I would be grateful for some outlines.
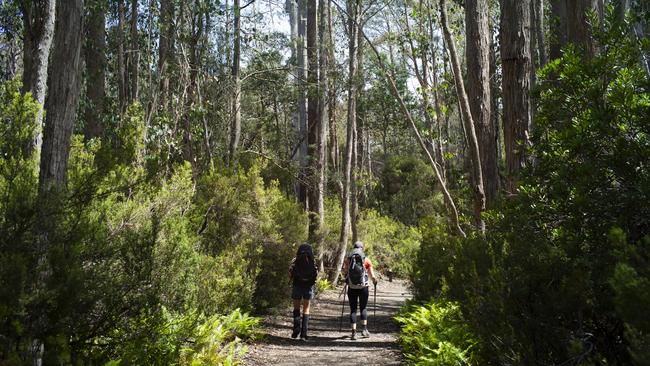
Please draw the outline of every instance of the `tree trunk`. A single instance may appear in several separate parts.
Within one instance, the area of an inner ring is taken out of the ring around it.
[[[44,129],[44,134],[40,165],[39,190],[43,194],[53,189],[64,189],[67,179],[67,167],[71,136],[74,124],[79,99],[81,82],[81,49],[83,6],[83,0],[57,0],[57,18],[55,26],[54,41],[48,80],[48,94],[45,107],[47,112]]]
[[[319,112],[319,80],[318,76],[319,70],[318,60],[317,7],[317,0],[307,0],[307,33],[308,83],[308,122],[307,145],[308,143],[307,159],[308,165],[306,171],[308,197],[309,216],[308,241],[315,244],[318,240],[317,236],[320,229],[320,219],[318,213],[319,183],[320,179],[319,174],[319,153],[318,142],[322,116]]]
[[[81,90],[81,49],[83,33],[83,17],[84,11],[83,0],[57,0],[56,6],[57,11],[47,86],[48,90],[45,106],[46,113],[40,162],[39,183],[38,189],[39,203],[35,229],[36,237],[35,244],[38,261],[36,280],[33,291],[38,301],[48,301],[48,299],[38,299],[38,294],[46,293],[46,285],[51,281],[52,271],[49,254],[53,244],[50,235],[56,226],[56,220],[49,210],[60,208],[58,200],[65,191],[67,180],[67,167],[72,133]],[[43,362],[44,346],[44,337],[51,326],[48,316],[43,307],[39,306],[40,311],[30,314],[29,330],[32,338],[31,353],[31,364],[40,366]]]
[[[159,103],[163,110],[167,110],[169,87],[169,82],[168,69],[172,58],[174,47],[174,28],[173,24],[174,18],[174,0],[161,0],[160,5],[160,31],[159,38],[158,61],[159,92],[160,96],[160,103]]]
[[[528,32],[530,25],[530,0],[501,0],[501,49],[503,80],[503,109],[504,131],[507,183],[507,192],[516,193],[519,172],[525,164],[526,158],[526,149],[529,142],[528,135],[531,119],[530,87],[531,77],[530,32]]]
[[[358,241],[358,229],[359,205],[358,196],[359,194],[357,180],[359,168],[359,153],[358,149],[359,145],[358,141],[359,139],[359,131],[357,123],[355,123],[353,134],[353,145],[351,170],[350,181],[350,223],[352,238],[352,243]]]
[[[441,23],[443,28],[444,37],[446,41],[452,66],[461,113],[467,136],[467,142],[470,154],[473,192],[474,198],[474,208],[475,222],[478,229],[483,234],[485,230],[485,224],[481,217],[481,213],[485,210],[485,197],[478,140],[476,135],[473,118],[471,112],[470,106],[463,82],[460,65],[453,39],[448,27],[447,21],[446,0],[440,0]]]
[[[466,38],[467,78],[467,91],[472,117],[476,130],[481,161],[481,165],[486,204],[489,208],[497,198],[498,185],[497,154],[495,127],[492,123],[491,111],[489,59],[490,47],[490,30],[488,22],[488,0],[467,0],[465,5],[466,27]]]
[[[89,17],[87,21],[87,40],[84,49],[87,79],[87,95],[89,103],[86,107],[84,113],[84,137],[86,141],[101,136],[103,132],[103,125],[102,121],[104,110],[105,86],[105,73],[106,59],[105,50],[106,46],[105,29],[105,11],[104,4],[100,1],[95,0],[90,3]]]
[[[442,102],[439,93],[439,87],[440,85],[438,77],[437,44],[435,40],[434,21],[433,17],[430,15],[428,19],[429,34],[429,38],[434,41],[429,46],[431,54],[432,78],[433,87],[432,89],[436,114],[437,134],[437,142],[436,147],[437,151],[436,155],[441,172],[441,180],[446,183],[447,177],[446,168],[447,170],[447,163],[445,159],[443,145],[443,141],[448,140],[449,135],[448,130],[445,138],[443,138],[443,123],[449,118],[444,118],[441,106]]]
[[[544,27],[544,0],[531,0],[531,33],[530,37],[531,41],[531,55],[533,55],[535,61],[533,65],[535,69],[541,68],[547,63],[547,59],[545,46]]]
[[[327,40],[328,38],[327,53],[329,61],[327,67],[328,76],[327,89],[328,111],[327,115],[328,121],[330,154],[331,160],[331,169],[334,173],[333,175],[337,177],[336,184],[339,196],[342,197],[343,192],[341,176],[339,144],[338,143],[336,117],[336,109],[337,91],[336,84],[332,76],[337,72],[336,67],[334,51],[335,46],[334,39],[331,7],[331,3],[327,2]]]
[[[615,5],[615,8],[618,20],[620,21],[624,20],[626,14],[629,9],[630,1],[631,0],[616,0],[614,1]]]
[[[503,155],[501,123],[500,115],[501,112],[500,107],[502,103],[500,99],[501,89],[501,84],[498,78],[499,65],[497,65],[497,50],[500,46],[498,42],[492,42],[490,53],[490,76],[492,93],[491,94],[491,105],[492,107],[491,112],[493,126],[495,127],[495,134],[497,150],[497,162],[503,162]],[[502,174],[499,174],[500,187],[505,187],[505,183],[502,178]]]
[[[551,31],[551,35],[549,43],[549,58],[552,60],[562,57],[562,49],[567,43],[567,13],[566,0],[551,0],[551,16],[549,28]]]
[[[231,119],[229,152],[228,159],[228,163],[231,168],[236,168],[237,164],[237,155],[239,146],[239,142],[241,134],[241,91],[240,68],[241,27],[240,6],[240,0],[234,0],[234,41],[232,67],[231,75],[233,84],[232,113]]]
[[[125,17],[125,9],[124,0],[118,0],[118,18],[117,37],[118,47],[117,52],[118,74],[117,78],[118,80],[118,97],[120,109],[120,113],[124,113],[126,109],[127,103],[126,67],[125,52],[124,48],[125,40],[125,33],[124,29]]]
[[[187,66],[189,74],[189,82],[185,107],[185,114],[183,120],[183,150],[184,160],[189,161],[191,165],[194,178],[198,178],[198,171],[196,158],[194,150],[192,127],[192,110],[196,101],[198,88],[198,80],[199,61],[201,58],[199,54],[199,42],[203,33],[203,16],[200,11],[196,12],[199,4],[195,4],[194,11],[191,10],[191,23],[188,49],[189,55],[187,59]]]
[[[299,174],[301,178],[298,185],[298,199],[305,209],[309,210],[307,199],[307,192],[308,188],[305,182],[307,179],[308,139],[308,85],[306,81],[308,77],[308,60],[306,43],[307,21],[306,22],[308,0],[298,0],[298,6],[297,10],[298,18],[298,56],[297,63],[299,79],[298,88],[299,93],[298,104],[298,118],[300,146],[299,145],[298,156],[300,173]]]
[[[342,221],[340,233],[340,238],[335,267],[329,279],[334,284],[338,278],[345,258],[350,226],[350,201],[351,173],[353,161],[354,147],[354,132],[356,128],[356,108],[357,86],[356,80],[358,65],[357,33],[359,32],[359,24],[360,0],[348,0],[348,14],[349,57],[349,72],[347,84],[348,91],[347,112],[347,123],[346,146],[344,166],[342,203]]]
[[[566,0],[567,18],[569,19],[567,31],[567,41],[584,50],[587,56],[593,56],[596,51],[596,45],[591,35],[590,27],[588,17],[588,12],[597,10],[597,0]]]
[[[292,73],[292,80],[295,87],[298,91],[303,86],[302,75],[303,68],[299,65],[303,60],[302,58],[304,46],[303,32],[301,33],[302,26],[301,17],[301,11],[298,4],[298,0],[287,0],[285,6],[287,12],[289,16],[290,25],[291,47]],[[304,101],[302,95],[298,99],[298,109],[292,112],[291,118],[294,136],[297,136],[298,150],[298,154],[294,153],[291,157],[296,165],[299,169],[299,177],[294,184],[294,192],[299,201],[304,205],[305,188],[302,177],[302,169],[304,160],[302,146],[303,132],[301,114]]]
[[[43,107],[47,88],[48,62],[54,32],[56,0],[22,0],[19,4],[23,17],[24,32],[23,71],[22,79],[23,83],[22,89],[23,93],[31,92],[34,99]],[[42,142],[42,130],[43,108],[36,114],[36,134],[32,145],[27,148],[40,153]]]
[[[325,208],[324,203],[327,166],[327,144],[328,128],[327,119],[325,119],[325,106],[332,101],[328,100],[329,94],[328,86],[329,80],[329,63],[330,63],[327,39],[329,39],[327,24],[327,20],[329,17],[330,7],[329,2],[322,2],[319,10],[319,37],[320,41],[319,48],[319,66],[320,70],[319,77],[320,98],[319,109],[320,123],[319,121],[318,144],[318,195],[317,202],[319,221],[318,244],[317,242],[318,254],[318,259],[320,272],[324,274],[325,228]]]
[[[364,100],[358,91],[362,91],[364,87],[363,62],[363,39],[361,25],[360,24],[357,32],[357,74],[355,80],[357,84],[356,91],[357,89],[355,119],[356,119],[353,137],[354,142],[353,147],[353,159],[351,173],[351,223],[352,243],[358,241],[359,200],[361,193],[359,190],[358,178],[363,170],[363,156],[364,152],[363,145],[363,136],[365,109]],[[362,22],[359,15],[359,24]]]
[[[597,0],[552,0],[551,5],[552,19],[553,23],[550,27],[552,34],[550,45],[550,58],[555,59],[561,57],[561,49],[568,44],[574,44],[575,46],[584,50],[587,56],[595,55],[596,49],[596,45],[591,36],[590,27],[588,23],[588,12],[597,9]]]
[[[130,31],[131,43],[131,48],[129,53],[130,67],[130,84],[129,103],[138,100],[139,94],[138,82],[139,76],[139,39],[137,23],[138,25],[138,0],[131,0],[131,27]]]

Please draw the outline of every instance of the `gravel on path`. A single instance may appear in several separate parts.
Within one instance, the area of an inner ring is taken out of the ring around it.
[[[361,325],[356,340],[350,340],[349,309],[346,298],[343,320],[343,330],[339,332],[343,300],[341,293],[341,287],[323,292],[312,302],[309,329],[309,340],[291,339],[292,318],[291,309],[287,309],[285,314],[265,317],[262,323],[264,338],[249,346],[249,351],[244,358],[243,365],[249,366],[258,365],[306,365],[304,366],[350,364],[379,365],[401,365],[403,360],[397,340],[399,328],[392,319],[407,298],[411,296],[405,281],[396,280],[392,282],[380,281],[377,286],[376,315],[374,315],[373,298],[373,290],[371,286],[368,308],[368,327],[371,337],[365,338],[360,336]],[[357,362],[351,359],[363,360]]]

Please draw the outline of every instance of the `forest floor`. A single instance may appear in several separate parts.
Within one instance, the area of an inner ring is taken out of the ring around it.
[[[352,359],[359,360],[361,365],[401,365],[403,360],[397,340],[399,328],[392,318],[411,295],[406,282],[398,280],[390,282],[384,280],[377,283],[376,316],[374,315],[373,300],[373,290],[371,286],[368,308],[368,328],[371,334],[369,338],[362,338],[359,330],[356,340],[350,340],[349,307],[346,300],[343,322],[343,330],[339,332],[343,297],[340,297],[341,287],[326,291],[317,296],[311,305],[308,342],[290,338],[292,324],[291,309],[287,309],[285,313],[264,318],[262,324],[264,335],[263,339],[249,346],[249,351],[244,358],[243,364],[248,366],[259,365],[302,365],[306,366],[347,364],[354,363]]]

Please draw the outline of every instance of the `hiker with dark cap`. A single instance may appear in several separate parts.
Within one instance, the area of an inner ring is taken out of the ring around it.
[[[306,341],[308,338],[308,327],[310,308],[310,301],[314,295],[314,285],[316,281],[318,270],[314,258],[312,247],[305,243],[299,246],[296,256],[292,261],[289,270],[290,277],[292,282],[293,316],[293,329],[291,337],[296,338],[300,335],[301,340]],[[301,321],[301,311],[299,310],[302,302],[302,324]]]
[[[362,334],[365,338],[370,336],[367,326],[367,306],[369,295],[370,278],[375,286],[377,283],[377,279],[374,274],[373,265],[369,259],[365,255],[363,249],[363,244],[360,240],[354,243],[352,252],[344,263],[343,271],[342,272],[346,279],[346,283],[348,287],[348,296],[350,308],[350,319],[352,332],[351,339],[356,341],[357,321],[357,307],[359,308],[361,321],[363,326]]]

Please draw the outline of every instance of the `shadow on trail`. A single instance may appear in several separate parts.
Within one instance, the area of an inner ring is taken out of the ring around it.
[[[320,348],[338,348],[343,346],[347,347],[362,348],[394,348],[398,346],[394,342],[386,341],[373,341],[372,337],[368,338],[360,338],[354,341],[350,340],[350,335],[344,335],[340,337],[330,337],[314,335],[309,338],[306,342],[299,339],[293,339],[288,337],[284,337],[272,335],[266,335],[263,340],[265,344],[282,346],[287,345],[297,345],[303,348],[317,347]]]
[[[309,341],[291,338],[293,322],[291,308],[264,318],[261,324],[265,331],[265,336],[250,347],[250,352],[246,355],[244,365],[248,366],[259,365],[273,365],[277,366],[301,364],[330,366],[340,364],[349,364],[350,352],[355,352],[359,357],[363,357],[368,365],[400,365],[403,361],[397,341],[400,326],[392,319],[411,294],[403,281],[395,283],[380,283],[377,289],[375,306],[375,294],[371,287],[367,306],[369,338],[361,336],[362,322],[357,314],[357,340],[351,340],[350,310],[347,296],[343,297],[341,288],[328,290],[318,295],[311,305],[309,328]]]

